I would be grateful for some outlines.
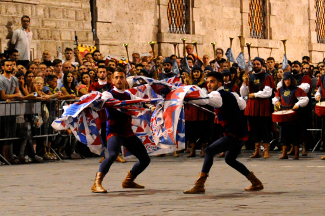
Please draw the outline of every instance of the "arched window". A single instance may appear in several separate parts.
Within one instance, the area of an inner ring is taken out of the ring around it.
[[[169,24],[169,32],[171,33],[186,34],[187,32],[187,0],[169,0],[168,2],[167,13]]]
[[[316,24],[317,42],[320,43],[325,43],[325,0],[315,0],[316,15],[315,26]]]
[[[250,10],[249,11],[249,20],[250,32],[250,36],[253,38],[261,39],[265,39],[265,20],[266,16],[265,9],[265,0],[250,0],[249,5]]]

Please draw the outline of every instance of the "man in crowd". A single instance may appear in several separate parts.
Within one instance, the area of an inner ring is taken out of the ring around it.
[[[53,66],[55,74],[57,77],[57,86],[59,90],[62,87],[63,83],[63,78],[62,65],[62,61],[59,59],[55,59],[53,62]]]
[[[267,60],[267,73],[268,73],[273,76],[275,75],[277,70],[275,68],[275,59],[272,57],[268,57]]]
[[[103,59],[101,54],[99,50],[95,50],[92,54],[93,59],[95,63],[99,63],[97,62]]]
[[[48,67],[53,65],[52,61],[51,60],[51,55],[49,51],[47,50],[45,50],[42,55],[43,62],[41,63],[43,63]]]
[[[17,66],[18,56],[19,58],[18,50],[14,49],[10,50],[9,49],[8,56],[9,54],[9,58],[11,61],[15,61]]]
[[[140,54],[138,53],[133,53],[132,56],[132,63],[136,64],[136,65],[141,63],[141,61]]]
[[[25,67],[29,64],[30,58],[30,51],[32,38],[33,34],[29,28],[30,24],[30,18],[25,15],[21,18],[22,28],[17,29],[13,34],[13,35],[11,39],[10,49],[14,49],[18,50],[19,55],[18,58],[18,65],[20,64],[24,66]]]

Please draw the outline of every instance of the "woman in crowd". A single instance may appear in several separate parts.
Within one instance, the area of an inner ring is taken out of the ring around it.
[[[76,99],[77,95],[78,92],[76,87],[74,83],[74,77],[72,72],[67,72],[69,73],[66,73],[63,79],[63,85],[60,90],[61,90],[63,97],[64,95],[66,99]]]
[[[90,76],[88,72],[81,74],[81,83],[78,87],[78,95],[81,96],[88,94],[90,92],[88,91],[90,84],[91,86],[91,80]]]
[[[97,78],[96,74],[94,70],[90,70],[89,73],[91,81],[91,83],[94,83],[98,81]]]

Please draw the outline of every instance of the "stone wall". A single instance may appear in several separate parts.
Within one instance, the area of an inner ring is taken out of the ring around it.
[[[52,57],[56,56],[58,46],[61,46],[63,50],[67,47],[74,47],[75,32],[78,35],[79,43],[83,43],[89,45],[93,45],[93,39],[91,23],[90,5],[88,0],[5,0],[0,2],[0,25],[1,51],[5,50],[13,32],[17,29],[21,27],[21,23],[20,18],[24,15],[30,16],[31,20],[31,29],[33,33],[32,48],[33,58],[40,58],[43,50],[50,50]]]
[[[132,52],[147,53],[152,49],[147,42],[154,40],[159,42],[154,49],[160,54],[166,56],[174,53],[174,48],[171,43],[181,43],[180,38],[186,38],[188,42],[197,41],[199,55],[207,54],[213,57],[211,42],[216,42],[217,46],[225,50],[230,46],[229,37],[234,37],[233,46],[233,51],[235,58],[241,50],[238,35],[243,35],[245,42],[252,43],[251,55],[266,58],[272,55],[278,62],[282,61],[284,50],[281,39],[287,39],[287,55],[290,60],[300,59],[305,55],[309,55],[314,63],[321,61],[324,57],[325,44],[318,44],[315,29],[316,14],[314,0],[266,0],[266,7],[267,39],[251,39],[248,21],[249,7],[249,0],[188,0],[190,8],[189,22],[191,34],[175,34],[169,33],[167,14],[168,0],[96,0],[96,10],[92,12],[98,17],[94,20],[96,27],[97,37],[96,41],[103,54],[119,58],[126,55],[122,43],[129,43],[129,49],[130,57]],[[79,38],[79,42],[92,46],[93,40],[91,23],[90,0],[2,0],[0,4],[0,24],[1,52],[6,48],[7,39],[14,30],[20,27],[20,18],[24,13],[31,16],[31,28],[34,34],[33,45],[34,57],[40,58],[41,51],[48,49],[54,54],[57,50],[57,46],[62,45],[63,49],[68,46],[73,47],[75,30]],[[179,45],[179,49],[182,56],[183,45]],[[248,58],[246,46],[244,55]]]

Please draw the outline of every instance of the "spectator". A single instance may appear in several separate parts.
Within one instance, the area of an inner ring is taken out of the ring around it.
[[[20,64],[24,66],[28,66],[30,59],[30,51],[32,38],[33,34],[29,28],[30,24],[30,18],[25,15],[21,18],[22,28],[17,29],[13,34],[12,38],[11,39],[10,49],[16,48],[14,49],[18,50],[18,64]]]
[[[11,61],[15,61],[17,63],[19,55],[18,52],[18,50],[14,49],[10,50],[9,49],[8,56],[9,54],[9,58]]]
[[[89,73],[86,72],[81,75],[81,83],[78,87],[78,95],[81,96],[85,95],[89,93],[89,89],[91,82],[90,76]]]
[[[50,66],[48,68],[47,66],[46,72],[47,76],[50,75],[54,75],[55,74],[54,67]]]
[[[209,61],[210,59],[209,55],[204,55],[203,58],[203,66],[205,67],[209,65]]]
[[[98,61],[103,59],[102,55],[99,50],[95,50],[92,54],[93,60],[98,63]]]
[[[34,72],[30,71],[27,71],[25,75],[25,89],[27,89],[28,94],[30,94],[36,91],[35,89],[34,82],[35,77]]]
[[[80,65],[82,66],[79,66],[78,70],[80,75],[84,73],[88,72],[88,70],[86,66],[84,65]]]
[[[112,68],[116,69],[117,65],[116,66],[116,61],[112,59],[108,61],[108,67],[112,67]]]
[[[132,63],[134,63],[136,65],[141,63],[140,54],[138,53],[133,53],[132,56]]]
[[[72,72],[67,72],[64,77],[63,80],[63,85],[60,90],[61,91],[63,96],[65,96],[65,99],[76,99],[77,95],[77,89],[75,85],[74,77]]]
[[[39,66],[41,62],[40,61],[39,59],[35,59],[34,58],[33,63],[37,65],[37,68]]]
[[[96,74],[94,70],[90,70],[89,73],[91,81],[91,83],[94,83],[98,81]]]
[[[57,84],[58,88],[62,88],[61,87],[63,83],[63,75],[64,77],[62,70],[62,61],[59,59],[55,59],[53,62],[54,71],[56,76],[57,76]]]
[[[53,65],[52,61],[51,60],[51,55],[49,51],[47,50],[45,50],[42,55],[42,63],[43,63],[48,67]]]
[[[29,64],[28,64],[26,68],[26,69],[28,72],[32,72],[34,75],[35,76],[36,75],[38,66],[34,63],[33,62]]]

